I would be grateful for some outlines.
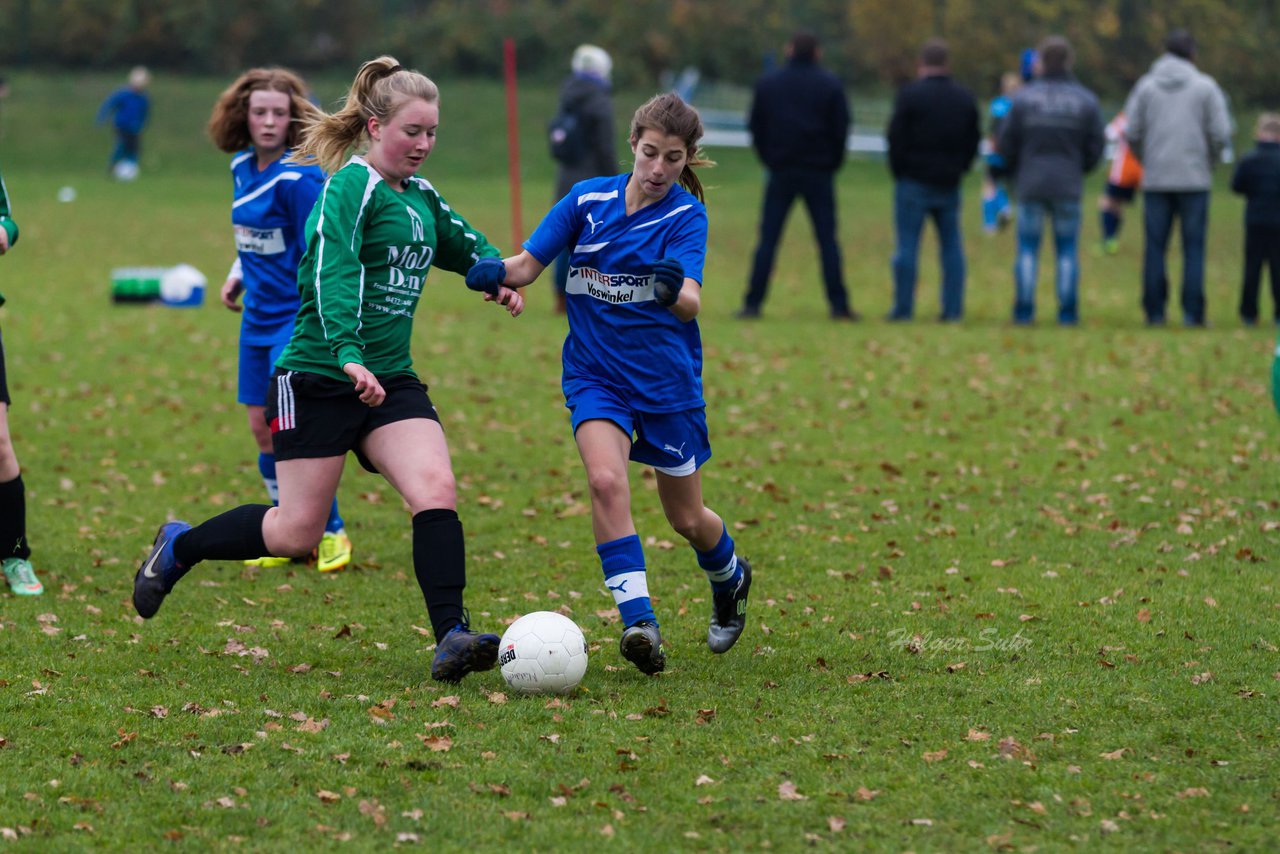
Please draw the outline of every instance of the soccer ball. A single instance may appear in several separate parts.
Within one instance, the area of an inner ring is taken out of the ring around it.
[[[136,161],[126,159],[117,162],[113,168],[113,175],[115,179],[124,182],[129,182],[135,180],[139,174],[139,167]]]
[[[525,694],[568,693],[578,686],[586,670],[588,661],[587,647],[583,633],[572,620],[558,613],[539,610],[522,616],[508,627],[500,641],[499,662],[503,678],[514,691]]]
[[[187,264],[180,264],[165,271],[161,277],[159,287],[161,300],[166,304],[180,306],[198,305],[202,300],[205,287],[207,283],[206,277],[197,269]]]

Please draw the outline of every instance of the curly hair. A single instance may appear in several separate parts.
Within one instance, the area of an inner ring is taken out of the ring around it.
[[[290,97],[290,123],[286,135],[286,147],[292,148],[296,143],[304,124],[324,114],[307,98],[307,87],[298,74],[283,68],[254,68],[245,72],[220,94],[207,126],[209,136],[220,150],[231,153],[244,149],[252,143],[248,125],[248,107],[251,94],[256,91],[273,91],[285,93]]]

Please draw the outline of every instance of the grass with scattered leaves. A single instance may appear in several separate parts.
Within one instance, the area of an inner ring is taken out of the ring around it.
[[[191,849],[422,845],[537,850],[797,849],[810,844],[851,849],[1258,849],[1273,841],[1278,752],[1276,420],[1267,391],[1272,331],[1240,329],[1233,317],[1239,271],[1240,204],[1223,191],[1214,196],[1209,268],[1210,330],[1142,329],[1138,304],[1139,228],[1132,216],[1120,256],[1093,258],[1096,224],[1087,221],[1080,329],[1009,327],[1012,236],[985,238],[977,228],[976,185],[968,186],[969,312],[963,325],[888,324],[891,187],[880,162],[854,161],[840,174],[841,232],[853,301],[870,319],[854,326],[828,322],[807,227],[792,222],[763,322],[732,321],[754,242],[760,173],[747,151],[717,151],[709,174],[712,239],[702,320],[714,458],[705,470],[705,492],[757,569],[747,635],[722,658],[704,649],[708,589],[689,552],[664,525],[651,476],[634,467],[634,504],[670,657],[663,676],[645,679],[617,656],[618,625],[594,555],[584,484],[558,388],[558,352],[564,329],[539,282],[525,316],[513,322],[442,273],[433,276],[419,316],[414,355],[450,434],[469,552],[468,602],[476,625],[494,630],[530,609],[564,609],[583,627],[592,651],[581,691],[560,700],[516,698],[492,672],[447,689],[426,679],[432,644],[412,571],[408,517],[391,488],[351,464],[340,493],[357,551],[356,566],[338,575],[208,564],[189,575],[153,621],[138,621],[129,604],[132,574],[163,519],[198,519],[261,495],[250,437],[234,397],[237,318],[212,303],[197,311],[110,304],[111,267],[192,262],[217,282],[231,258],[225,159],[200,138],[201,121],[223,81],[160,79],[139,182],[120,186],[101,175],[108,135],[88,122],[109,78],[18,75],[5,108],[0,161],[24,236],[0,265],[13,432],[28,486],[29,529],[46,595],[0,598],[0,837],[34,848],[176,846]],[[445,124],[427,174],[472,222],[510,247],[499,90],[487,84],[442,80]],[[523,103],[526,231],[551,192],[540,133],[552,92],[529,91]],[[926,242],[920,316],[937,312],[933,242]],[[60,186],[76,188],[75,203],[55,201]]]

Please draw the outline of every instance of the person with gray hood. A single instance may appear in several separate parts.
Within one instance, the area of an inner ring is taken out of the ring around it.
[[[1126,135],[1131,149],[1143,166],[1143,181],[1145,241],[1142,302],[1148,325],[1164,325],[1168,291],[1165,256],[1175,217],[1180,221],[1183,252],[1183,277],[1181,295],[1184,325],[1199,328],[1206,324],[1204,274],[1209,195],[1212,183],[1212,169],[1230,142],[1232,125],[1225,96],[1213,78],[1195,68],[1196,44],[1189,32],[1179,29],[1167,35],[1164,52],[1134,87],[1124,108],[1129,121]]]

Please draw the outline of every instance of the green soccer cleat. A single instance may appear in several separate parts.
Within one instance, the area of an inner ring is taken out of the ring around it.
[[[44,587],[36,576],[32,565],[28,560],[21,558],[8,558],[3,561],[3,571],[11,590],[15,595],[24,596],[35,596],[43,593]]]

